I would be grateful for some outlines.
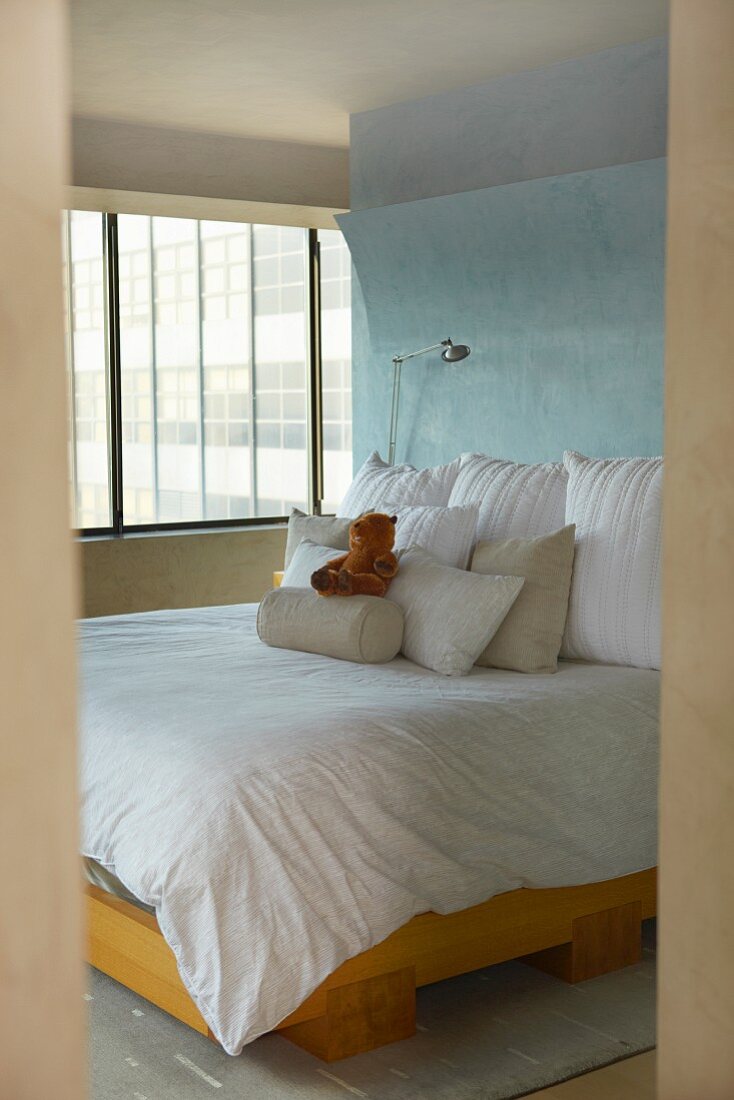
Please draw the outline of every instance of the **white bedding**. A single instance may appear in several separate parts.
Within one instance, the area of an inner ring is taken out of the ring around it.
[[[447,679],[400,658],[384,666],[354,665],[311,654],[268,648],[257,639],[253,605],[101,618],[81,623],[83,853],[108,866],[136,897],[155,906],[162,931],[176,954],[182,979],[212,1030],[230,1054],[279,1023],[335,968],[423,911],[452,912],[521,886],[546,887],[602,880],[655,865],[658,672],[620,667],[563,663],[557,675],[535,677],[479,667],[466,678]]]

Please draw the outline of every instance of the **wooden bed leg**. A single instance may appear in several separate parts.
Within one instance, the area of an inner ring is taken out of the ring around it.
[[[327,1011],[323,1016],[281,1029],[277,1032],[324,1061],[330,1062],[368,1051],[388,1043],[408,1038],[415,1034],[415,970],[413,966],[328,990],[327,995]]]
[[[632,902],[614,908],[576,918],[573,922],[573,938],[570,942],[522,957],[520,961],[527,963],[570,983],[577,983],[639,962],[641,958],[641,931],[642,909],[640,902]]]

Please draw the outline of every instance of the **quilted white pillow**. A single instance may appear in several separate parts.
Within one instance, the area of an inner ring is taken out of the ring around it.
[[[576,523],[576,549],[568,615],[561,656],[645,668],[660,668],[660,571],[663,462],[662,458],[590,459],[575,452],[566,452],[563,460],[569,475],[566,514],[567,523]]]
[[[477,540],[521,538],[533,538],[549,534],[563,527],[567,521],[565,515],[567,474],[562,463],[553,463],[526,465],[492,458],[481,454],[463,454],[461,458],[461,465],[449,498],[449,506],[478,504]]]
[[[366,511],[377,509],[380,501],[391,500],[396,506],[421,505],[446,506],[449,502],[449,497],[460,466],[459,458],[446,465],[418,470],[411,465],[388,466],[375,450],[366,460],[355,476],[336,513],[340,517],[355,517]]]
[[[442,564],[462,569],[467,568],[475,542],[478,509],[476,505],[464,507],[440,507],[424,506],[402,507],[389,503],[380,505],[378,510],[397,515],[395,550],[403,550],[413,546],[420,546]]]

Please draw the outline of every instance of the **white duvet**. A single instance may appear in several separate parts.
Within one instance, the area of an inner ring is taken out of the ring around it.
[[[521,886],[542,887],[576,884],[623,875],[655,865],[657,710],[659,673],[620,667],[566,664],[552,677],[476,669],[468,678],[445,678],[400,659],[383,666],[364,666],[264,646],[255,633],[255,607],[234,606],[88,620],[81,624],[83,853],[105,864],[141,900],[155,907],[162,931],[175,953],[182,979],[209,1026],[230,1054],[283,1020],[340,963],[378,942],[419,912],[452,912]]]

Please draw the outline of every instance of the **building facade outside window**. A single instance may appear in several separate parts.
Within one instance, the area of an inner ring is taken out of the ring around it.
[[[334,513],[352,479],[351,355],[351,257],[339,230],[319,230],[320,258],[323,436],[324,491],[323,512]]]
[[[98,213],[75,211],[64,217],[63,244],[69,425],[69,465],[73,524],[81,528],[107,527],[111,522],[109,463],[109,403],[107,341],[108,324],[105,289],[103,216]]]
[[[80,530],[114,527],[112,451],[119,456],[123,527],[249,520],[285,516],[293,505],[306,510],[313,496],[309,454],[309,326],[320,322],[324,491],[321,511],[334,510],[351,478],[350,259],[339,230],[310,231],[292,227],[122,214],[114,216],[114,236],[105,215],[72,210],[64,215],[64,280],[66,299],[70,429],[70,461],[73,522]],[[310,280],[319,277],[321,314],[315,319],[309,303]],[[111,250],[115,252],[117,304],[108,284]],[[311,247],[318,249],[318,263],[311,273]]]

